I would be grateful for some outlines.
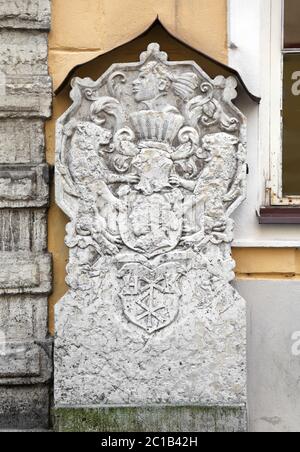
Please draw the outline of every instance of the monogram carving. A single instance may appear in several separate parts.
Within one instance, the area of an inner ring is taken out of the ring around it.
[[[166,54],[161,51],[158,44],[151,44],[136,63],[114,65],[97,81],[77,78],[73,80],[71,97],[74,103],[58,123],[58,147],[56,167],[57,187],[57,201],[70,218],[66,240],[71,252],[68,268],[68,282],[74,294],[85,293],[92,299],[103,296],[103,285],[107,271],[115,274],[113,285],[123,312],[123,319],[151,335],[168,326],[178,318],[184,286],[193,267],[201,272],[201,286],[208,290],[204,302],[208,304],[218,288],[232,280],[234,264],[230,256],[230,243],[233,238],[233,223],[230,216],[245,196],[246,163],[246,135],[245,118],[232,102],[236,96],[237,81],[232,77],[211,79],[193,62],[169,62]]]

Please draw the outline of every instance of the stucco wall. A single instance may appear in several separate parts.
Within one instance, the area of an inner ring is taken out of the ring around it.
[[[248,398],[249,428],[251,432],[265,432],[269,433],[284,432],[299,432],[300,426],[299,372],[300,368],[300,306],[299,301],[300,281],[276,281],[258,280],[246,281],[237,280],[235,285],[241,295],[247,299],[248,323],[247,347],[248,351]]]
[[[174,34],[192,46],[222,62],[227,64],[227,19],[226,0],[149,0],[142,2],[138,0],[52,0],[52,31],[50,37],[50,71],[54,81],[54,89],[58,88],[73,67],[91,60],[126,42],[130,41],[145,31],[158,15],[163,24]],[[236,248],[233,253],[237,261],[237,279],[300,279],[300,252],[293,248],[280,249]],[[49,250],[53,253],[54,265],[54,292],[50,299],[50,328],[53,332],[53,307],[66,291],[64,279],[68,253],[64,244],[65,226],[68,218],[54,205],[52,192],[52,201],[49,213]],[[67,88],[54,98],[53,119],[47,123],[47,157],[50,164],[54,163],[55,140],[55,121],[65,111],[69,104]],[[97,68],[89,67],[94,70],[97,76]]]
[[[78,63],[82,63],[121,44],[125,43],[144,32],[158,15],[167,28],[184,40],[190,42],[195,47],[223,62],[227,62],[227,43],[226,0],[147,0],[142,2],[138,0],[52,0],[52,32],[50,38],[50,66],[56,86],[62,81],[70,69]]]

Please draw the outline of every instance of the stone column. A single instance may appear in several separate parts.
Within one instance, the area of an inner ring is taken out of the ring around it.
[[[47,297],[51,288],[51,259],[47,251],[47,209],[49,197],[49,171],[45,159],[44,123],[51,113],[52,86],[48,71],[48,32],[50,28],[50,0],[0,0],[0,206],[0,429],[24,429],[47,428],[49,417],[49,399],[52,362],[51,357],[51,341],[48,337],[48,316]]]
[[[56,425],[59,430],[137,431],[243,431],[247,430],[246,407],[246,315],[245,302],[232,287],[234,263],[231,257],[231,243],[233,239],[233,223],[229,216],[245,198],[246,162],[246,119],[234,105],[237,83],[233,77],[212,79],[194,62],[169,62],[167,54],[161,51],[158,44],[150,44],[137,63],[115,64],[97,81],[75,78],[71,95],[73,104],[57,123],[56,196],[58,204],[70,218],[65,241],[71,250],[67,281],[71,289],[56,307],[55,380]]]

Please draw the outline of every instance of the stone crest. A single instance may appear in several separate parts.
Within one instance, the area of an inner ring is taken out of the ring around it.
[[[171,62],[157,44],[150,44],[137,63],[115,64],[97,80],[75,78],[72,83],[72,106],[59,120],[57,126],[56,196],[58,203],[70,219],[67,229],[66,243],[71,250],[66,279],[71,289],[56,307],[55,374],[55,404],[66,406],[89,406],[173,404],[199,404],[203,406],[240,406],[244,414],[246,399],[246,304],[230,284],[234,277],[234,262],[231,256],[233,229],[231,214],[245,197],[246,163],[246,120],[234,104],[237,83],[234,78],[217,77],[213,81],[193,62]]]
[[[57,188],[57,201],[70,218],[66,243],[75,252],[71,254],[68,280],[73,290],[89,290],[95,298],[100,295],[92,277],[103,260],[108,258],[117,269],[118,297],[123,307],[124,319],[151,334],[171,324],[178,314],[182,289],[181,278],[188,270],[190,263],[189,253],[198,253],[209,244],[219,246],[231,243],[233,224],[229,217],[245,196],[245,119],[232,102],[236,95],[236,82],[234,78],[218,77],[213,81],[193,62],[169,62],[166,54],[161,51],[158,44],[150,44],[147,51],[141,54],[139,63],[113,65],[96,83],[89,79],[74,79],[72,93],[73,105],[58,123],[57,160],[56,166]],[[223,277],[229,281],[232,271]],[[86,279],[86,287],[79,283]]]

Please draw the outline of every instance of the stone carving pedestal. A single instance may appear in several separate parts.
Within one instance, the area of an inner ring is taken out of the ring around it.
[[[246,120],[232,102],[236,96],[236,79],[220,77],[212,80],[193,62],[170,62],[157,44],[150,44],[138,63],[114,64],[96,83],[89,79],[74,79],[71,95],[74,105],[59,119],[57,127],[56,197],[59,205],[69,217],[66,242],[70,249],[67,281],[71,289],[56,307],[55,374],[55,408],[57,430],[142,431],[242,431],[247,430],[246,401],[246,316],[245,302],[230,284],[234,277],[231,244],[233,237],[233,223],[229,216],[245,198],[246,162]]]

